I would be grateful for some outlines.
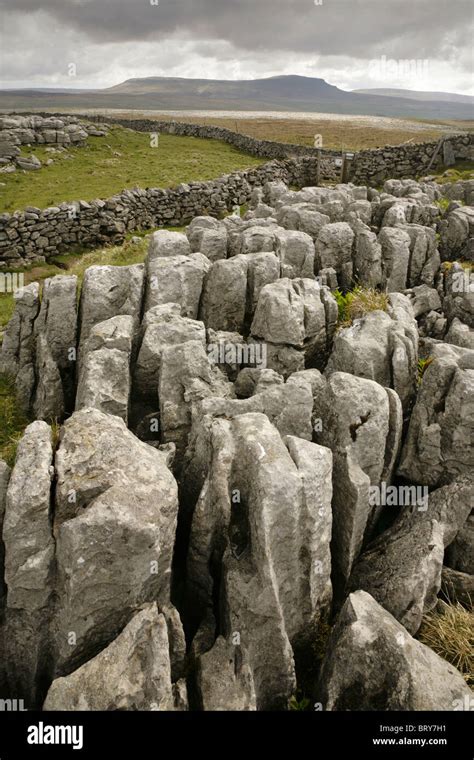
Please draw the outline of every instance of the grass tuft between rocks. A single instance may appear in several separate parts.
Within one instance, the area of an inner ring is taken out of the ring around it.
[[[91,250],[85,252],[81,251],[54,257],[48,263],[35,265],[23,271],[25,285],[35,282],[42,283],[45,279],[59,275],[77,275],[80,287],[87,267],[98,265],[125,266],[144,262],[148,247],[148,239],[142,235],[146,233],[134,233],[134,235],[121,246],[107,246]],[[0,345],[2,341],[1,333],[11,318],[14,308],[14,300],[13,293],[0,293]]]
[[[358,319],[373,311],[387,311],[388,305],[388,297],[387,293],[380,292],[372,288],[358,286],[344,295],[340,290],[336,290],[333,294],[337,302],[339,313],[338,318],[339,328],[347,327],[351,326],[354,320]]]
[[[458,602],[447,603],[443,601],[439,601],[435,610],[425,615],[418,635],[418,639],[459,670],[469,685],[474,687],[474,612],[465,608]]]
[[[14,465],[18,443],[22,436],[25,429],[31,420],[27,416],[16,398],[14,381],[4,375],[0,375],[0,458],[4,460],[11,468]]]

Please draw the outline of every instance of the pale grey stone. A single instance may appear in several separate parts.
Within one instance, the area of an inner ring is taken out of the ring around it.
[[[207,257],[200,253],[194,253],[188,256],[175,256],[159,257],[147,260],[147,277],[145,303],[145,312],[156,306],[171,303],[178,303],[181,308],[182,316],[197,319],[204,279],[211,265]]]
[[[412,638],[405,629],[366,592],[359,591],[349,596],[340,614],[331,636],[319,680],[317,695],[325,710],[441,711],[462,710],[464,701],[472,699],[472,693],[459,672],[425,645]]]
[[[164,615],[160,614],[156,604],[149,604],[136,614],[120,634],[102,651],[68,676],[56,679],[50,687],[43,707],[44,711],[98,711],[123,710],[172,711],[174,706],[167,625]]]

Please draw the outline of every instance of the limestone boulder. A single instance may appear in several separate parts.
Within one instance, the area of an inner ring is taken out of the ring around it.
[[[459,672],[425,645],[412,638],[406,630],[366,592],[359,591],[349,596],[340,614],[329,641],[326,658],[323,663],[317,691],[317,695],[325,710],[436,711],[462,710],[464,701],[472,698],[472,693]]]
[[[68,676],[58,678],[51,684],[43,707],[44,711],[98,711],[121,710],[170,711],[175,710],[169,650],[168,630],[164,615],[160,614],[156,604],[148,604],[135,614],[121,633],[102,651]]]
[[[117,416],[127,422],[131,391],[130,364],[135,328],[135,322],[133,316],[121,315],[94,325],[84,346],[77,389],[76,410],[93,408],[108,414]]]
[[[188,256],[191,252],[191,248],[188,239],[185,234],[177,232],[165,230],[160,230],[153,233],[150,237],[148,252],[148,260],[151,261],[157,258],[163,257]]]
[[[316,274],[323,269],[332,268],[336,271],[339,286],[344,289],[349,289],[352,284],[353,268],[352,253],[352,249],[354,241],[354,233],[350,226],[345,222],[338,222],[325,225],[320,231],[316,240],[315,245],[316,256],[315,261],[315,268]]]
[[[40,309],[40,292],[38,283],[32,283],[27,286],[18,290],[14,294],[15,307],[13,315],[6,329],[1,349],[0,360],[0,372],[13,378],[19,402],[28,411],[32,402],[35,380],[34,327],[34,323]]]
[[[316,441],[332,450],[334,459],[333,476],[333,509],[334,517],[333,540],[333,561],[338,593],[342,594],[351,572],[353,565],[379,516],[376,506],[370,501],[370,487],[379,486],[381,482],[391,483],[400,446],[402,427],[402,409],[399,397],[393,390],[384,388],[374,381],[341,372],[333,372],[324,385],[316,383],[313,393],[314,405],[314,414],[320,423],[315,432]]]
[[[255,689],[257,709],[285,707],[295,687],[293,650],[306,645],[327,615],[331,596],[329,539],[331,531],[331,453],[322,447],[295,437],[281,438],[266,416],[259,414],[242,414],[231,420],[220,418],[211,423],[211,442],[207,473],[193,514],[187,569],[187,605],[196,630],[212,615],[214,597],[221,595],[222,613],[216,623],[216,633],[227,640],[238,631],[243,657],[251,671]],[[221,572],[211,571],[219,565]]]
[[[144,281],[144,268],[142,264],[122,267],[104,266],[93,266],[86,270],[81,293],[80,310],[80,326],[79,363],[84,348],[94,325],[118,316],[132,316],[135,334],[138,330],[142,305]]]
[[[161,357],[164,346],[176,345],[189,341],[199,341],[204,348],[206,344],[206,335],[204,323],[180,315],[180,306],[176,304],[166,304],[154,307],[147,312],[143,329],[143,335],[134,371],[134,378],[135,386],[140,394],[156,401],[158,397],[158,386]]]
[[[327,365],[327,372],[344,371],[357,376],[373,380],[385,387],[391,387],[398,393],[404,409],[408,410],[416,391],[418,354],[418,333],[411,306],[407,298],[399,294],[394,294],[388,313],[381,311],[370,312],[362,318],[356,320],[350,327],[339,330],[335,337],[332,352]]]
[[[373,598],[395,617],[412,635],[416,634],[422,622],[423,615],[435,607],[442,582],[442,572],[445,550],[465,523],[471,509],[473,487],[470,481],[458,481],[420,497],[413,493],[413,500],[408,497],[409,505],[402,505],[402,512],[389,529],[383,532],[364,552],[354,568],[350,583],[352,591],[361,589],[371,594]],[[400,500],[406,498],[399,487]]]
[[[180,255],[149,258],[146,265],[147,269],[145,304],[145,313],[156,306],[172,303],[178,303],[181,308],[182,316],[197,319],[199,307],[205,277],[211,265],[208,258],[200,253],[193,253],[188,256]]]
[[[51,523],[51,492],[53,476],[53,454],[51,428],[44,422],[37,421],[28,426],[18,445],[16,460],[7,489],[3,526],[3,534],[6,595],[4,640],[6,677],[9,691],[25,701],[25,705],[30,709],[37,707],[41,691],[41,679],[47,679],[50,673],[51,638],[50,629],[53,608],[55,543]]]
[[[409,482],[434,487],[470,473],[474,464],[470,442],[473,424],[474,372],[474,355],[471,351],[438,342],[431,351],[431,361],[425,368],[402,451],[398,473]]]
[[[56,675],[66,675],[84,663],[115,638],[142,603],[155,601],[160,605],[169,605],[171,570],[178,509],[177,485],[167,466],[167,455],[140,441],[128,430],[122,420],[94,409],[77,411],[64,425],[56,458],[57,483],[54,527],[57,570],[57,611],[55,622]]]

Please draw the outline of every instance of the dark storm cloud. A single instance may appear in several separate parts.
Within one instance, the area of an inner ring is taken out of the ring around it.
[[[378,54],[401,58],[452,58],[458,49],[471,43],[472,0],[322,0],[321,6],[312,0],[159,0],[158,5],[151,0],[43,0],[40,4],[35,0],[0,0],[0,7],[8,20],[9,13],[19,17],[39,13],[48,15],[52,23],[58,23],[71,31],[79,32],[91,42],[125,42],[162,41],[173,36],[206,41],[227,41],[237,49],[258,52],[294,52],[300,54],[343,55],[366,59]]]

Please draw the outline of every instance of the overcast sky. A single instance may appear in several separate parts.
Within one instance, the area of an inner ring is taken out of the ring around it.
[[[0,87],[107,87],[132,77],[163,76],[245,79],[291,73],[319,77],[344,89],[367,87],[399,87],[417,90],[446,91],[473,94],[473,0],[39,0],[0,0],[1,26]]]

